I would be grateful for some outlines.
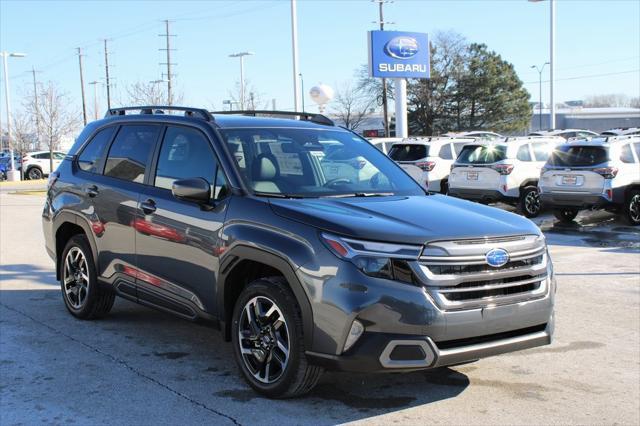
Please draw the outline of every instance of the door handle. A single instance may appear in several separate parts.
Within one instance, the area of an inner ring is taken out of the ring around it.
[[[88,196],[92,198],[98,195],[99,191],[98,192],[98,188],[96,185],[92,185],[85,188],[85,192]]]
[[[140,204],[141,208],[145,214],[151,214],[155,212],[156,210],[156,205],[155,201],[151,199],[148,199]]]

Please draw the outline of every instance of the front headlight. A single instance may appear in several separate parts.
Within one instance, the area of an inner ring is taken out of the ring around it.
[[[375,242],[342,237],[322,232],[321,239],[331,252],[341,259],[349,261],[365,274],[372,277],[381,278],[410,283],[414,283],[413,273],[407,262],[418,259],[422,250],[422,246]]]

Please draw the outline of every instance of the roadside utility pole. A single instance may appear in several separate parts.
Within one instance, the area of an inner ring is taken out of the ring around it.
[[[387,95],[387,82],[385,78],[382,78],[382,102],[383,110],[384,132],[384,137],[390,137],[388,116]],[[378,3],[379,9],[379,20],[380,30],[383,31],[384,27],[383,4],[387,1],[385,0],[372,0]]]
[[[83,112],[83,122],[86,127],[87,121],[87,116],[84,84],[83,71],[82,57],[83,57],[81,48],[78,46],[77,51],[79,62],[80,83],[81,87],[82,110]]]
[[[108,45],[107,47],[108,40],[104,38],[104,46],[105,68],[106,83],[107,105],[107,110],[111,109],[110,86],[109,68],[108,55]]]
[[[171,62],[171,51],[176,49],[171,49],[170,38],[176,36],[170,34],[170,20],[164,20],[165,26],[165,34],[160,34],[161,37],[165,37],[166,41],[166,47],[163,49],[158,49],[162,51],[166,51],[166,63],[161,63],[161,65],[166,65],[167,69],[166,73],[167,93],[167,105],[171,106],[173,102],[172,91],[172,87],[173,75],[171,69],[172,65],[177,65]]]

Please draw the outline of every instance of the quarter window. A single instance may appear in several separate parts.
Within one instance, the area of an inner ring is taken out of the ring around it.
[[[516,158],[521,161],[525,161],[527,162],[532,161],[528,143],[524,145],[520,146],[517,152]]]
[[[533,144],[532,144],[534,156],[536,161],[547,161],[548,158],[551,152],[550,145],[546,143],[535,143]]]
[[[88,172],[95,173],[99,172],[97,169],[99,160],[102,156],[107,145],[111,139],[114,131],[114,127],[108,127],[99,131],[84,148],[78,159],[78,165],[80,169]]]
[[[133,182],[140,183],[144,183],[144,174],[157,139],[160,127],[149,125],[124,125],[120,130],[110,148],[104,171],[104,175]]]

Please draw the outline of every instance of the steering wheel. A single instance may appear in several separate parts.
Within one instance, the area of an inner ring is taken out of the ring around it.
[[[330,180],[326,182],[323,186],[327,187],[331,187],[341,183],[345,184],[349,184],[353,183],[349,178],[341,177],[337,178],[335,178]]]

